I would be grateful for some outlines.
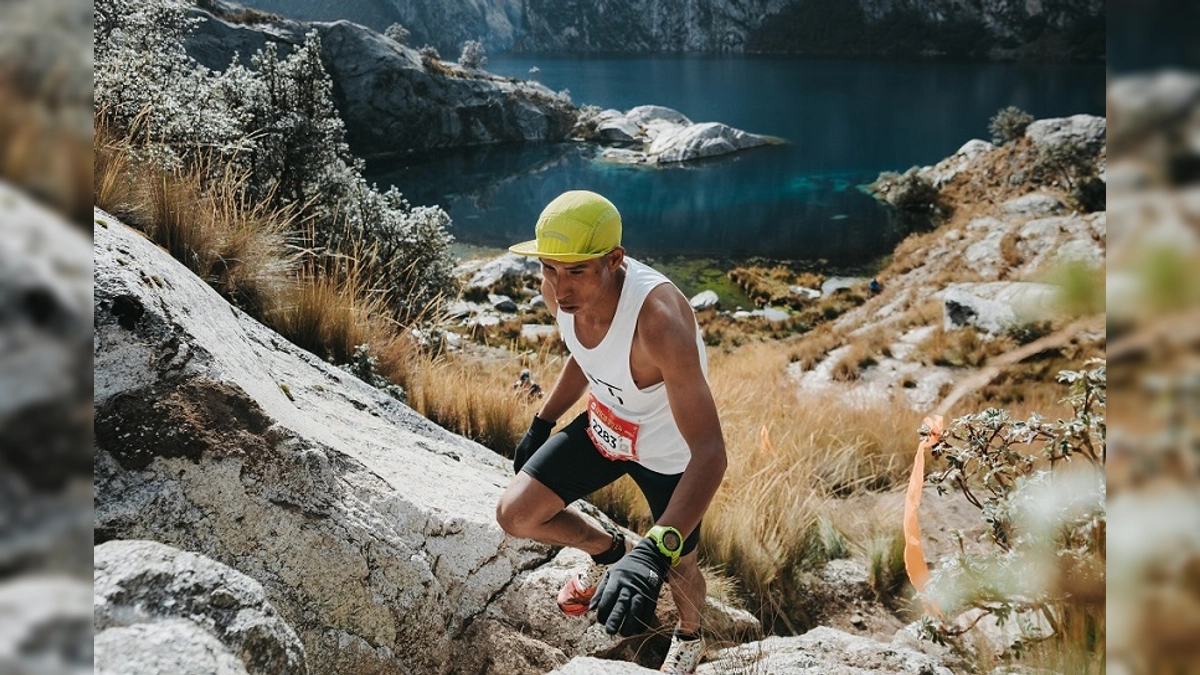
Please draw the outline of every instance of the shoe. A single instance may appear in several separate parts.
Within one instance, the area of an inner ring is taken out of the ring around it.
[[[703,640],[698,637],[692,640],[681,640],[676,633],[672,638],[668,653],[659,671],[673,675],[693,675],[700,661],[703,651]]]
[[[587,567],[582,574],[573,575],[560,591],[557,597],[557,604],[563,612],[571,616],[580,616],[587,613],[590,602],[608,566],[599,564],[589,561]]]

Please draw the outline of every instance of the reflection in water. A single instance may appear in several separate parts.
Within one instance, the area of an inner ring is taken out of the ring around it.
[[[855,173],[792,175],[788,166],[788,146],[767,147],[717,159],[667,169],[611,164],[597,159],[599,149],[595,145],[567,143],[471,149],[375,170],[372,179],[384,184],[398,184],[413,204],[439,204],[451,214],[455,238],[472,244],[499,247],[530,238],[538,214],[544,205],[566,189],[589,189],[607,195],[620,209],[625,225],[624,243],[633,256],[676,255],[732,257],[760,256],[783,259],[825,259],[841,264],[858,264],[888,249],[905,233],[874,200],[857,187],[875,178],[875,174]]]

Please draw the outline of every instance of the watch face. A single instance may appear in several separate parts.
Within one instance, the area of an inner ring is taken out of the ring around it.
[[[680,549],[682,543],[678,534],[672,531],[667,531],[662,536],[662,543],[664,547],[671,551],[676,551]]]

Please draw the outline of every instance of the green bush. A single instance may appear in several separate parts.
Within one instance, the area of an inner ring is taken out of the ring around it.
[[[924,215],[932,215],[938,211],[940,193],[929,179],[922,175],[917,167],[913,167],[902,174],[893,172],[883,172],[874,184],[874,191],[893,207],[905,213]]]
[[[1059,185],[1067,190],[1069,196],[1076,206],[1084,211],[1093,211],[1104,210],[1106,203],[1106,184],[1098,177],[1098,166],[1096,153],[1090,149],[1081,140],[1067,140],[1057,143],[1039,146],[1033,165],[1033,173],[1039,180]]]
[[[1018,140],[1024,136],[1027,128],[1034,120],[1034,116],[1014,106],[1009,106],[1000,110],[989,121],[989,130],[992,135],[994,143],[998,145]]]

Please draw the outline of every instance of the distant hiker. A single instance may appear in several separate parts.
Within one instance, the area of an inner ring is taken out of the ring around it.
[[[543,396],[543,392],[542,387],[531,379],[531,373],[529,369],[523,369],[520,374],[518,380],[512,384],[512,389],[519,394],[524,394],[528,400],[534,400]]]
[[[728,462],[721,427],[706,376],[706,358],[699,328],[687,299],[664,275],[626,256],[621,244],[621,217],[613,204],[599,194],[573,190],[557,197],[544,209],[536,225],[536,239],[509,248],[514,253],[541,258],[544,296],[570,354],[559,378],[514,454],[516,475],[497,505],[497,521],[508,534],[581,549],[592,556],[586,569],[570,579],[557,596],[560,609],[573,617],[597,609],[597,620],[611,634],[632,635],[652,625],[662,582],[668,578],[679,616],[663,670],[670,673],[693,673],[701,657],[700,620],[707,592],[696,554],[701,519],[721,482]],[[566,506],[623,476],[630,475],[645,495],[656,523],[628,553],[623,533],[605,531]],[[586,392],[588,409],[552,436],[554,423]]]
[[[882,286],[877,278],[872,278],[869,283],[869,289],[872,294],[878,294],[882,290]]]

